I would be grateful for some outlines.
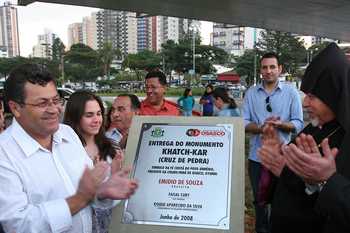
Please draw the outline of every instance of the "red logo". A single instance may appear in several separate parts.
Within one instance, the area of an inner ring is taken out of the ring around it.
[[[201,135],[206,136],[216,136],[221,137],[225,135],[225,132],[220,130],[203,130],[202,132],[201,130]]]
[[[186,131],[186,135],[191,137],[195,137],[200,135],[200,130],[196,129],[189,129]]]

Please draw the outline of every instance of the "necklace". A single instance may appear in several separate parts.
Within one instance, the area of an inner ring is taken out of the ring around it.
[[[339,126],[332,131],[325,137],[324,136],[324,140],[326,138],[328,138],[335,134],[341,127],[342,126]],[[321,144],[323,140],[317,145],[320,149],[321,145]]]

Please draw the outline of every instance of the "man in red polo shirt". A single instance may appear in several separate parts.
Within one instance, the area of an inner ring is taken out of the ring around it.
[[[145,85],[146,95],[147,95],[146,99],[141,102],[140,115],[158,115],[175,116],[179,116],[180,112],[176,104],[172,102],[165,100],[164,95],[166,91],[166,87],[167,83],[165,74],[159,71],[152,71],[147,74],[145,78]]]

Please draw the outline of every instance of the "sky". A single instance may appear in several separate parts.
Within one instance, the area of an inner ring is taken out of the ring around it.
[[[27,56],[32,53],[32,48],[37,42],[38,35],[43,34],[45,29],[49,29],[60,37],[64,44],[68,43],[67,33],[68,25],[77,22],[82,22],[82,18],[85,16],[89,16],[92,12],[100,10],[96,8],[81,7],[57,4],[41,3],[36,2],[27,6],[18,6],[18,20],[20,47],[21,56]],[[210,44],[210,34],[212,31],[212,23],[208,22],[202,21],[201,28],[202,44]],[[5,0],[0,0],[0,5],[4,4]],[[16,3],[17,1],[12,0],[11,2]]]

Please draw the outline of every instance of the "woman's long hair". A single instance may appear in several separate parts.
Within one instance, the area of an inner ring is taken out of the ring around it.
[[[227,89],[220,87],[216,88],[215,89],[213,92],[213,96],[216,100],[219,96],[222,99],[225,104],[229,104],[229,108],[233,109],[237,107],[235,100],[228,95],[228,93]]]
[[[102,124],[98,133],[95,137],[95,142],[98,148],[101,160],[107,160],[108,155],[113,159],[115,155],[115,149],[116,147],[110,139],[105,136],[104,123],[105,122],[104,117],[104,109],[102,101],[99,97],[90,92],[86,91],[77,91],[71,95],[67,103],[64,116],[63,123],[68,125],[72,127],[79,137],[83,145],[86,146],[86,142],[82,135],[80,124],[81,119],[85,111],[85,106],[88,101],[95,100],[99,104],[103,118],[102,119]]]
[[[214,89],[213,85],[212,84],[208,84],[205,89],[205,91],[203,95],[203,96],[207,96],[212,94]],[[208,86],[211,90],[212,91],[208,93],[207,90]]]
[[[186,88],[184,91],[183,95],[184,97],[188,97],[190,92],[191,92],[191,88]]]

